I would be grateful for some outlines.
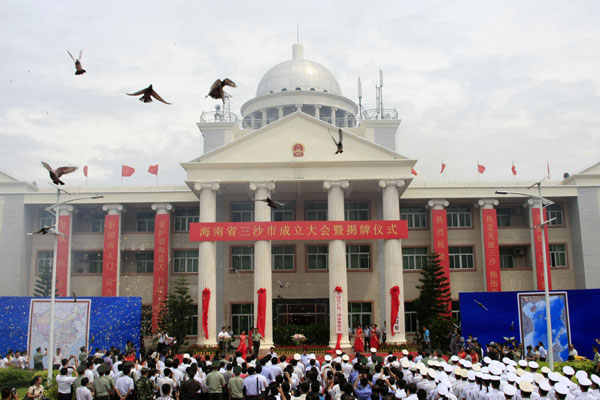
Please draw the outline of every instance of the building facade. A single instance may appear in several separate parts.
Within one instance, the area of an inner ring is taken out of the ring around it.
[[[539,202],[523,196],[495,194],[497,190],[538,194],[528,188],[531,182],[414,182],[411,170],[417,161],[396,153],[396,135],[400,122],[396,110],[362,111],[342,93],[335,77],[320,64],[304,59],[302,46],[296,44],[292,59],[274,66],[260,81],[255,98],[243,104],[241,119],[227,109],[203,113],[198,126],[204,137],[204,155],[181,164],[188,176],[181,186],[73,188],[77,193],[102,194],[103,199],[75,201],[60,207],[58,226],[69,237],[60,239],[55,250],[54,235],[25,235],[58,221],[44,209],[56,200],[55,190],[40,188],[0,172],[0,270],[4,278],[0,282],[4,295],[31,295],[41,266],[52,264],[56,250],[59,292],[68,296],[75,290],[78,296],[142,296],[145,333],[151,332],[152,310],[179,276],[186,278],[199,312],[188,332],[202,344],[213,345],[220,326],[231,325],[236,333],[255,325],[258,289],[267,288],[265,347],[272,343],[273,325],[329,324],[332,344],[336,344],[334,287],[343,287],[343,346],[349,346],[348,327],[373,323],[386,328],[388,342],[405,342],[418,327],[412,301],[419,295],[416,286],[427,254],[434,251],[447,255],[453,314],[458,318],[458,293],[468,291],[528,291],[540,288],[539,221]],[[548,259],[552,289],[600,288],[600,163],[563,180],[543,183],[543,196],[553,202],[545,207],[548,220]],[[353,221],[406,219],[409,230],[406,239],[306,241],[291,240],[226,242],[192,242],[189,237],[190,222],[301,221]],[[390,288],[400,287],[400,317],[390,322]],[[208,338],[202,330],[202,292],[207,289],[212,293],[208,316]],[[330,135],[337,137],[338,127],[344,130],[344,153],[336,154]],[[268,197],[285,204],[273,210],[262,200]],[[391,335],[390,328],[395,325],[398,333]]]

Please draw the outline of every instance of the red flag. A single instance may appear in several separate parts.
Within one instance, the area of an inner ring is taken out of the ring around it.
[[[156,175],[158,175],[158,164],[154,165],[150,165],[148,169],[148,173]]]
[[[549,180],[550,177],[550,169],[548,161],[547,162],[547,176]]]
[[[515,176],[517,175],[517,171],[515,166],[513,162],[511,170],[513,175]]]
[[[446,167],[446,164],[442,162],[441,165],[441,169],[440,173],[441,175],[444,171]]]
[[[415,176],[419,175],[418,174],[414,168],[411,168],[411,174],[413,174]]]
[[[135,171],[136,170],[132,167],[126,165],[122,165],[122,177],[129,177],[133,175]]]
[[[83,173],[86,178],[88,177],[88,167],[87,165],[83,167]]]
[[[483,174],[484,173],[486,169],[485,166],[481,165],[482,164],[477,163],[477,166],[479,174]]]

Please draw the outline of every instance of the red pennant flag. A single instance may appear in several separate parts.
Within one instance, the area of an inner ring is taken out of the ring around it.
[[[444,171],[446,167],[446,164],[442,162],[441,165],[441,169],[440,173],[441,175]]]
[[[156,175],[158,175],[158,164],[154,165],[150,165],[148,169],[148,173]]]
[[[415,176],[419,175],[418,174],[414,168],[411,168],[411,174],[413,174]]]
[[[513,162],[511,170],[513,175],[515,176],[517,175],[517,171],[515,166]]]
[[[88,167],[87,165],[83,167],[83,173],[86,178],[88,177]]]
[[[478,172],[479,174],[483,174],[484,173],[486,169],[485,166],[481,165],[482,164],[477,163]]]
[[[122,165],[122,177],[129,177],[133,175],[135,171],[136,170],[132,167],[126,165]]]
[[[548,161],[547,162],[547,176],[549,180],[550,178],[550,169]]]

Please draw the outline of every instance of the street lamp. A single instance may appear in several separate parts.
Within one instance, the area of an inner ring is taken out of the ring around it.
[[[543,257],[544,296],[545,298],[546,320],[548,351],[548,361],[550,370],[554,370],[554,366],[553,343],[552,339],[551,316],[548,279],[547,266],[547,258],[546,251],[545,234],[547,231],[547,224],[552,220],[544,221],[543,212],[544,204],[550,205],[555,203],[542,197],[541,189],[541,185],[545,178],[528,187],[530,188],[537,186],[538,190],[538,196],[526,193],[506,191],[496,190],[495,193],[502,195],[518,195],[536,199],[539,200],[540,223],[539,227],[544,230],[541,235],[541,250]],[[534,229],[538,227],[533,227]]]
[[[59,223],[59,212],[55,209],[59,206],[74,201],[88,199],[99,199],[105,197],[102,195],[98,195],[98,194],[86,197],[81,197],[69,199],[61,202],[60,197],[61,189],[57,187],[56,203],[46,208],[46,210],[52,212],[55,217],[56,232],[59,233],[54,235],[54,246],[52,270],[50,304],[50,320],[48,353],[48,358],[47,385],[50,386],[52,382],[52,369],[53,365],[54,349],[53,345],[54,337],[55,307],[56,287],[57,253],[58,237],[61,233]]]

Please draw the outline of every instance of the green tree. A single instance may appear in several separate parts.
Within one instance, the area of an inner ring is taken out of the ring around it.
[[[158,325],[159,329],[174,337],[176,342],[172,347],[176,353],[181,345],[188,344],[185,342],[186,334],[191,326],[192,316],[196,314],[196,308],[193,303],[193,299],[189,294],[189,289],[187,281],[185,277],[181,277],[175,282],[175,286],[172,292],[167,297],[163,303],[163,307]]]
[[[51,293],[52,279],[52,266],[46,265],[41,265],[39,270],[39,274],[36,282],[34,288],[34,297],[50,297]]]

